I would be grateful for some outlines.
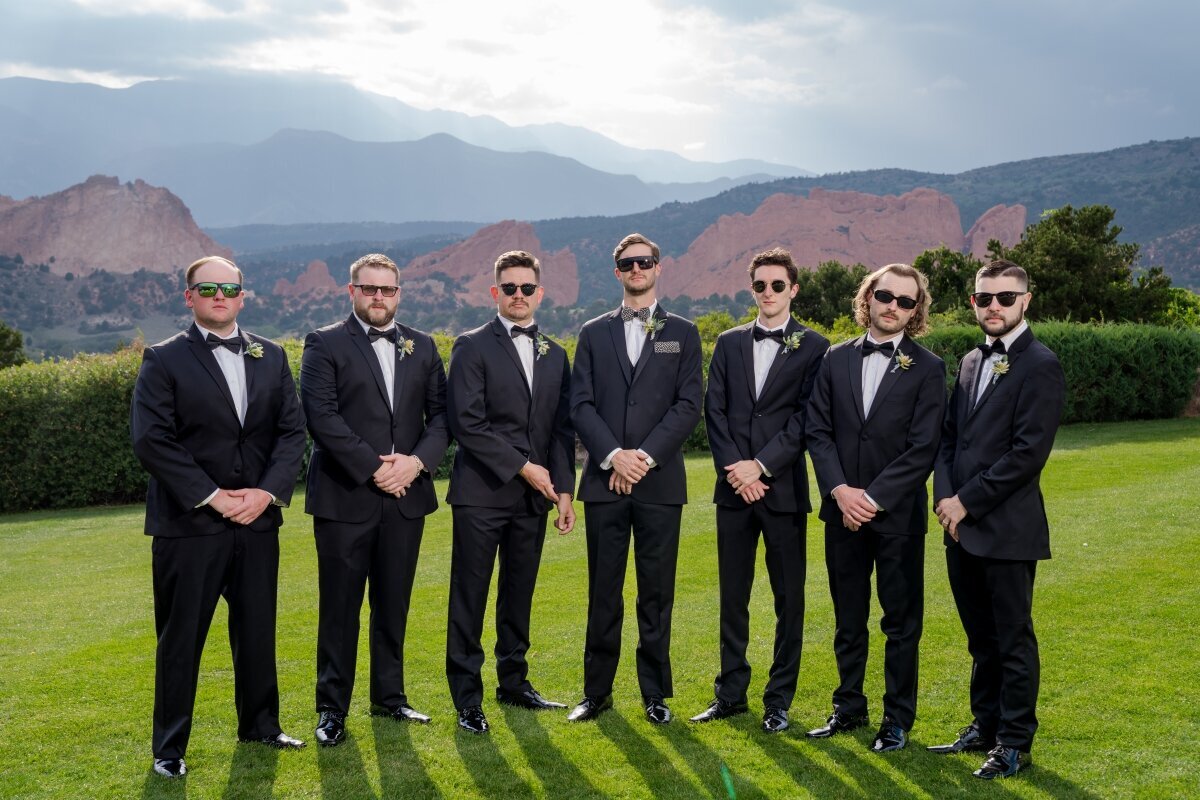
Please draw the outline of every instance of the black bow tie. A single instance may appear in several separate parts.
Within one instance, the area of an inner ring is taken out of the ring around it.
[[[895,354],[895,345],[892,341],[881,343],[876,343],[869,340],[864,340],[862,347],[862,355],[864,358],[874,353],[878,353],[890,358]]]
[[[396,329],[393,327],[385,331],[376,329],[372,327],[367,330],[370,343],[374,344],[377,339],[382,338],[386,339],[394,343],[396,342]]]
[[[753,330],[753,338],[755,342],[761,341],[765,339],[773,339],[778,343],[782,344],[785,332],[781,329],[770,331],[756,325]]]
[[[623,322],[629,322],[636,319],[642,322],[647,322],[650,318],[651,312],[651,308],[633,309],[622,305],[620,314]]]
[[[1004,343],[1001,339],[997,339],[993,344],[982,343],[976,346],[983,355],[984,360],[994,355],[1002,355],[1006,354],[1006,348]]]
[[[219,337],[211,333],[207,333],[205,341],[208,347],[213,350],[219,347],[223,346],[227,348],[235,354],[240,354],[243,344],[242,339],[236,336],[225,339]]]
[[[515,339],[523,335],[527,336],[531,339],[535,339],[538,331],[538,327],[535,323],[527,327],[523,327],[518,325],[513,325],[510,330],[510,334],[511,338]]]

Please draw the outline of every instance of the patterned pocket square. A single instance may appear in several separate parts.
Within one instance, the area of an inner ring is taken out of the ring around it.
[[[660,354],[664,353],[669,354],[679,354],[681,351],[681,345],[679,341],[662,341],[654,340],[654,354]]]

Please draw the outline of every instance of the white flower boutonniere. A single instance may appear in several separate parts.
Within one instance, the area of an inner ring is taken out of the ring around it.
[[[414,352],[415,344],[412,339],[402,338],[397,341],[397,347],[399,354],[398,359],[402,361],[406,357],[410,355]]]
[[[654,341],[656,334],[662,330],[665,325],[665,319],[655,317],[651,316],[642,326],[646,334]]]
[[[258,359],[263,357],[263,347],[261,343],[257,342],[250,342],[245,349],[245,355],[246,355],[252,358]]]
[[[535,360],[540,360],[540,358],[547,355],[550,349],[550,344],[548,339],[539,332],[536,337],[535,348],[536,355]]]
[[[795,331],[782,339],[782,349],[785,354],[792,352],[798,349],[805,334],[805,331]]]
[[[998,361],[993,364],[991,369],[993,376],[993,380],[997,380],[1004,375],[1008,373],[1010,366],[1007,355],[1005,355]]]
[[[894,372],[898,369],[907,371],[913,365],[913,358],[907,354],[897,351],[894,357],[895,364],[891,371]]]

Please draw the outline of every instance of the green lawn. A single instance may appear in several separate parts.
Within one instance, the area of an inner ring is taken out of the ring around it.
[[[717,589],[710,461],[698,457],[690,463],[692,504],[685,509],[673,641],[677,722],[656,729],[642,716],[633,664],[632,573],[627,582],[628,618],[614,711],[592,724],[568,725],[564,713],[536,713],[484,704],[493,726],[491,736],[458,735],[443,672],[450,539],[447,509],[428,521],[409,629],[407,687],[415,706],[433,715],[433,725],[412,727],[367,716],[365,626],[348,744],[328,751],[311,744],[317,597],[316,563],[309,522],[297,497],[283,530],[278,639],[283,727],[311,743],[300,753],[236,744],[231,671],[222,607],[205,654],[186,780],[169,782],[149,773],[154,644],[149,539],[141,535],[141,506],[0,517],[0,798],[56,798],[633,797],[726,798],[721,766],[727,765],[737,797],[1179,797],[1199,795],[1200,648],[1195,631],[1199,590],[1200,420],[1067,427],[1061,433],[1045,477],[1055,558],[1039,567],[1035,614],[1043,661],[1039,734],[1030,771],[996,786],[971,778],[978,756],[936,757],[923,746],[947,741],[970,719],[966,686],[970,663],[947,584],[939,535],[930,535],[927,562],[927,605],[918,718],[908,750],[882,757],[866,750],[874,729],[817,743],[802,736],[826,716],[835,679],[831,616],[819,523],[810,518],[807,625],[799,691],[792,710],[793,731],[772,738],[758,732],[760,691],[770,657],[772,622],[769,588],[760,562],[752,616],[752,714],[702,727],[680,721],[706,706],[718,660]],[[548,540],[534,610],[531,679],[550,698],[573,704],[580,696],[586,602],[584,541],[581,531]],[[876,722],[882,690],[881,636],[874,641],[867,688]]]

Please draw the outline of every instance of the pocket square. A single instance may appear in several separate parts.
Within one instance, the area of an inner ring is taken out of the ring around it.
[[[654,343],[654,353],[658,354],[662,353],[673,354],[679,354],[681,351],[681,346],[679,341],[660,341],[656,340]]]

